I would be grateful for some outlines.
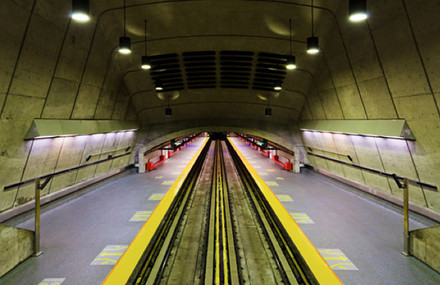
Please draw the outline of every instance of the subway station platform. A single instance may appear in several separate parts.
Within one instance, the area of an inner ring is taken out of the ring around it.
[[[406,257],[400,253],[403,247],[403,218],[400,209],[387,203],[375,199],[350,187],[308,170],[300,174],[295,174],[287,171],[237,138],[231,138],[234,144],[271,189],[320,253],[344,284],[440,284],[440,275],[413,257]],[[143,174],[137,174],[135,170],[128,171],[80,192],[73,197],[63,199],[43,208],[41,222],[41,237],[43,254],[38,257],[31,257],[0,279],[0,284],[101,284],[158,204],[169,188],[201,146],[205,138],[198,138],[153,171]],[[33,221],[31,216],[9,220],[9,225],[32,229]],[[412,214],[411,229],[435,225],[435,223]]]

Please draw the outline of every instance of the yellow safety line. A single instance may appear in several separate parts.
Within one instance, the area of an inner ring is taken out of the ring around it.
[[[208,140],[206,137],[205,139],[197,152],[176,180],[169,189],[164,197],[160,202],[147,221],[138,233],[128,248],[108,275],[102,284],[111,285],[117,285],[126,284],[129,278],[156,231],[179,191],[183,183]]]
[[[269,204],[274,211],[280,221],[294,243],[307,264],[313,273],[319,284],[324,284],[328,285],[335,284],[342,284],[342,283],[324,259],[310,241],[291,216],[264,181],[254,169],[235,145],[232,140],[228,136],[228,139],[235,150],[240,157],[246,167],[249,171]]]
[[[225,229],[226,231],[225,225],[225,221],[226,215],[225,217],[224,198],[224,194],[225,188],[224,190],[222,186],[223,184],[222,178],[220,177],[221,198],[221,202],[222,220],[222,237],[223,243],[222,247],[223,251],[223,255],[224,273],[224,284],[228,284],[228,260],[227,255],[226,240]]]
[[[216,193],[216,201],[215,199],[216,207],[216,220],[215,218],[216,224],[216,232],[215,236],[216,244],[216,250],[215,257],[216,255],[215,272],[215,284],[220,284],[220,270],[219,266],[220,262],[220,248],[219,231],[218,212],[219,208],[218,207],[218,201],[220,198],[218,195],[218,170],[217,173],[217,181],[215,189]]]

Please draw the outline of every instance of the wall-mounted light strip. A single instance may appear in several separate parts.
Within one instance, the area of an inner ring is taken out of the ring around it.
[[[299,129],[303,131],[311,131],[346,134],[351,135],[356,135],[378,137],[401,139],[412,140],[416,140],[405,120],[401,119],[396,120],[307,120],[299,122]]]
[[[26,140],[31,139],[46,138],[64,136],[72,136],[85,135],[126,131],[136,131],[139,127],[138,123],[134,121],[108,120],[64,120],[42,119],[34,119],[24,139]]]

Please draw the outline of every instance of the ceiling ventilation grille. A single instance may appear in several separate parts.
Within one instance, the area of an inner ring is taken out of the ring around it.
[[[167,54],[152,56],[150,58],[152,66],[151,75],[156,87],[161,86],[164,92],[188,89],[217,88],[254,89],[268,91],[274,91],[275,84],[281,84],[284,80],[286,73],[285,65],[287,61],[287,55],[276,54],[261,52],[257,54],[250,51],[221,51],[218,53],[215,51],[196,51],[194,52],[183,52],[180,57],[178,54]]]

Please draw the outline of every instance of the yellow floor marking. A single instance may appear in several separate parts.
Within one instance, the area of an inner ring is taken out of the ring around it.
[[[276,195],[277,198],[281,201],[285,202],[289,201],[293,201],[293,199],[288,195]]]
[[[266,171],[272,172],[276,171],[273,169],[266,169]]]
[[[254,165],[256,166],[252,166],[257,169],[261,168],[262,167],[258,165]]]
[[[184,181],[208,140],[209,139],[205,138],[187,166],[178,177],[174,184],[170,187],[165,196],[160,202],[150,217],[143,226],[121,258],[104,280],[103,284],[108,285],[115,285],[126,284],[130,276],[153,237],[157,229],[161,223],[169,208],[180,189]]]
[[[174,182],[174,180],[166,180],[161,183],[163,185],[172,185]]]
[[[342,265],[345,265],[354,266],[354,264],[352,263],[337,263],[339,264],[335,264],[331,265],[332,268],[337,267],[339,269],[349,269],[346,267]]]
[[[150,196],[148,200],[162,200],[162,198],[166,195],[164,194],[154,194]]]
[[[269,204],[272,208],[287,232],[292,239],[305,261],[312,271],[316,278],[319,284],[334,285],[341,285],[342,283],[304,233],[301,229],[294,221],[288,212],[263,180],[248,162],[241,152],[239,148],[235,146],[233,141],[229,138],[228,139],[237,153],[249,171]]]
[[[282,177],[276,177],[277,180],[286,180]]]
[[[259,175],[264,176],[268,175],[268,173],[264,172],[260,172],[262,173],[258,173]]]
[[[305,213],[290,213],[290,214],[295,222],[298,224],[314,224],[315,222]]]
[[[105,251],[118,250],[125,249],[129,247],[127,246],[120,246],[116,245],[115,248],[106,248]]]
[[[150,216],[152,212],[153,211],[137,211],[130,219],[129,221],[132,222],[147,221]]]
[[[162,176],[156,176],[155,179],[162,179],[164,177]]]
[[[358,269],[353,263],[341,250],[337,249],[318,249],[318,250],[329,265],[333,270],[358,270]]]
[[[279,184],[277,182],[273,181],[266,181],[266,184],[269,186],[279,186]]]
[[[179,172],[173,172],[170,174],[175,175],[179,175],[181,173]]]

